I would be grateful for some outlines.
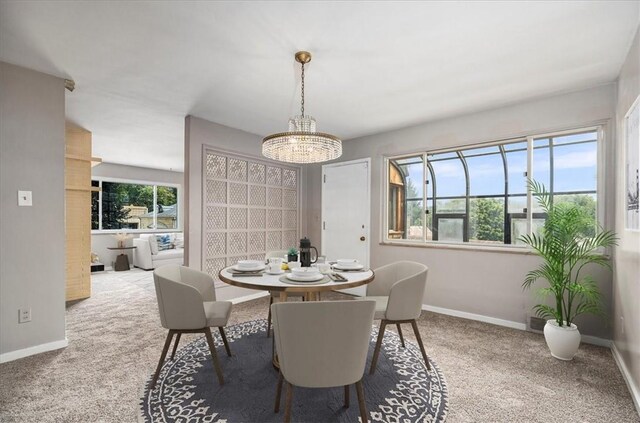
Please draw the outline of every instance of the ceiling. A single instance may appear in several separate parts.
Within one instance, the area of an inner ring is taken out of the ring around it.
[[[190,114],[263,136],[286,129],[288,117],[299,112],[300,75],[292,55],[303,48],[312,52],[313,58],[307,69],[305,111],[318,119],[318,129],[347,139],[542,96],[594,86],[616,80],[639,22],[639,2],[205,2],[49,2],[1,1],[0,6],[0,60],[75,80],[76,90],[66,95],[66,118],[93,132],[94,154],[109,162],[181,171],[183,167],[184,116]]]

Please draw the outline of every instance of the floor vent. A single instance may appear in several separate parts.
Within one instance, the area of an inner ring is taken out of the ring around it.
[[[538,331],[542,332],[546,323],[546,320],[541,318],[535,317],[530,317],[529,326],[530,330],[534,331]]]

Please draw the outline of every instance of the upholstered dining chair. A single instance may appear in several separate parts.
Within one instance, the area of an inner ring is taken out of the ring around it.
[[[402,323],[410,323],[412,327],[427,368],[430,371],[430,364],[415,320],[421,315],[423,296],[427,279],[428,267],[420,263],[408,261],[400,261],[375,269],[375,279],[367,285],[366,296],[361,299],[376,301],[375,319],[381,321],[370,370],[370,374],[374,374],[387,324],[395,324],[401,340],[402,347],[405,347],[401,326]]]
[[[227,324],[231,311],[232,303],[228,301],[217,301],[215,292],[214,281],[208,274],[183,266],[175,265],[165,265],[154,270],[154,281],[161,323],[163,327],[169,330],[155,374],[152,381],[151,388],[155,386],[158,377],[174,335],[177,335],[171,356],[173,360],[182,333],[204,333],[209,347],[213,363],[219,383],[223,385],[224,381],[210,328],[217,326],[227,353],[231,357],[231,351],[223,327]]]
[[[275,291],[269,291],[270,297],[268,317],[267,337],[270,337],[271,333],[272,320],[271,311],[271,305],[279,299],[279,292]],[[274,251],[270,251],[266,253],[265,258],[267,260],[270,258],[284,258],[287,254],[287,250],[276,250]],[[288,297],[300,297],[304,301],[305,292],[288,292]]]
[[[282,384],[286,382],[286,392],[284,422],[290,422],[291,416],[293,386],[311,388],[344,387],[344,406],[349,408],[349,390],[351,384],[355,384],[362,422],[367,422],[367,414],[362,384],[375,308],[375,301],[348,301],[300,302],[276,303],[271,306],[274,320],[274,334],[280,369],[274,411],[279,412]]]

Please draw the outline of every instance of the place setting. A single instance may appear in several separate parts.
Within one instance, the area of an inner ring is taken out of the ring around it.
[[[333,270],[337,270],[341,272],[365,272],[368,270],[364,268],[364,265],[360,263],[357,259],[339,259],[334,262],[330,262]]]
[[[230,267],[230,272],[232,276],[237,277],[262,277],[263,274],[267,266],[263,261],[255,260],[239,260],[238,262]]]
[[[291,284],[320,284],[327,283],[333,279],[330,276],[331,270],[330,265],[326,264],[327,263],[313,264],[308,267],[303,267],[298,264],[298,266],[293,265],[289,264],[290,269],[279,280],[284,283]]]

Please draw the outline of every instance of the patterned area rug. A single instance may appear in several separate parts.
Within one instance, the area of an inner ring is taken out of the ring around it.
[[[174,360],[166,360],[155,388],[150,391],[148,381],[140,405],[140,420],[153,423],[185,421],[220,423],[253,422],[279,422],[283,420],[284,390],[279,414],[273,412],[278,373],[271,364],[272,342],[266,335],[266,320],[257,320],[228,327],[226,331],[233,355],[229,357],[225,354],[219,334],[215,330],[214,337],[226,384],[220,387],[218,383],[204,336],[184,346],[177,352]],[[386,331],[375,374],[371,376],[368,371],[374,346],[372,342],[363,382],[368,414],[371,422],[442,422],[446,418],[448,403],[446,382],[437,365],[430,359],[431,371],[427,372],[418,347],[410,342],[406,342],[406,349],[401,346],[399,337],[394,332]],[[352,385],[350,409],[343,408],[343,388],[315,389],[294,388],[293,393],[292,420],[296,422],[355,422],[360,421],[355,390]],[[377,328],[373,328],[371,340],[376,340]]]

